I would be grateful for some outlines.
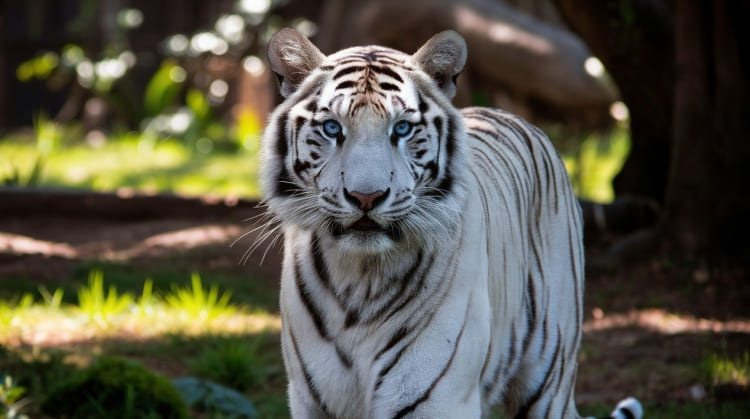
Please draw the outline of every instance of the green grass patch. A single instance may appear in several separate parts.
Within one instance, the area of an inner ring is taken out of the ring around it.
[[[116,286],[106,283],[102,271],[94,270],[89,275],[88,283],[77,288],[78,303],[63,303],[64,290],[60,289],[50,292],[42,288],[42,300],[29,293],[10,301],[0,301],[0,344],[6,343],[15,344],[26,343],[46,345],[119,335],[135,336],[141,338],[173,333],[184,333],[191,334],[213,332],[240,333],[267,330],[278,330],[280,323],[279,317],[259,308],[239,305],[231,302],[229,291],[222,291],[216,283],[205,287],[197,274],[192,275],[190,286],[172,285],[166,292],[155,292],[152,280],[143,280],[140,295],[127,291],[118,291]]]
[[[750,352],[746,351],[737,357],[733,357],[721,356],[717,354],[712,354],[706,357],[702,364],[702,370],[706,379],[710,385],[715,386],[730,384],[746,388],[750,386]]]
[[[128,134],[95,146],[82,142],[68,142],[42,152],[38,143],[28,138],[5,138],[0,141],[0,180],[16,179],[24,185],[33,180],[32,186],[76,188],[107,192],[125,188],[147,193],[168,192],[189,196],[208,195],[250,198],[259,196],[259,187],[257,182],[258,166],[257,152],[238,150],[218,150],[204,154],[175,139],[167,139],[151,142],[137,135]]]

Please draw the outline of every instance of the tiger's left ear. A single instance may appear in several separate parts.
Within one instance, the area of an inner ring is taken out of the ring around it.
[[[284,28],[274,34],[269,41],[267,52],[268,61],[280,84],[280,92],[283,97],[287,97],[293,93],[310,73],[317,68],[326,56],[302,34],[292,28]]]
[[[412,57],[413,62],[419,66],[423,71],[433,78],[448,98],[453,98],[456,90],[456,78],[463,69],[466,62],[467,54],[467,48],[466,43],[462,36],[456,32],[451,30],[447,30],[439,33],[430,38]]]

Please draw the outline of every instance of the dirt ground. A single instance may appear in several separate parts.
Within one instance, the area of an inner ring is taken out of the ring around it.
[[[717,269],[665,260],[657,260],[610,273],[592,273],[588,274],[585,307],[586,321],[577,392],[579,403],[611,403],[629,394],[645,400],[700,400],[704,398],[748,398],[747,388],[727,386],[712,389],[700,366],[709,355],[736,357],[750,349],[750,287],[743,271],[726,268]],[[259,215],[261,210],[245,207],[223,212],[220,216],[182,214],[176,217],[105,219],[95,214],[47,215],[39,211],[27,214],[4,212],[0,201],[0,288],[4,278],[21,277],[47,282],[60,281],[70,277],[75,268],[85,261],[109,261],[140,265],[168,263],[177,255],[189,252],[191,268],[199,271],[226,270],[255,272],[275,283],[280,265],[279,247],[272,248],[262,266],[258,263],[261,252],[256,252],[245,265],[240,264],[246,250],[258,237],[258,232],[242,236],[253,228],[254,222],[245,220]]]

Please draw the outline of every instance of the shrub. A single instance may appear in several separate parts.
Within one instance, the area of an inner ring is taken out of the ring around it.
[[[46,414],[57,417],[63,416],[70,417],[103,418],[113,419],[118,418],[187,418],[187,408],[184,401],[169,380],[147,370],[135,363],[123,359],[111,357],[103,357],[88,367],[57,384],[52,388],[42,405],[42,409]]]

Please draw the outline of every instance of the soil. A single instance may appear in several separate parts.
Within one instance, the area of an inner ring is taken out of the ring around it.
[[[577,399],[583,403],[612,403],[629,394],[650,401],[701,399],[715,397],[748,397],[747,388],[712,392],[711,382],[700,366],[710,354],[737,359],[750,348],[750,284],[742,269],[718,268],[699,263],[678,263],[673,260],[658,259],[609,273],[588,274],[585,307],[585,330],[580,360]],[[80,213],[59,215],[54,211],[8,211],[0,197],[0,287],[4,278],[21,277],[46,282],[60,281],[70,277],[75,268],[85,261],[109,261],[140,265],[171,263],[176,255],[188,254],[192,270],[209,271],[218,269],[254,272],[275,283],[280,265],[280,247],[272,246],[262,266],[259,259],[263,252],[255,252],[245,265],[240,264],[247,250],[260,236],[260,231],[250,232],[263,211],[250,204],[219,211],[183,211],[177,216],[150,213],[148,217],[128,216],[108,218],[93,205]]]

